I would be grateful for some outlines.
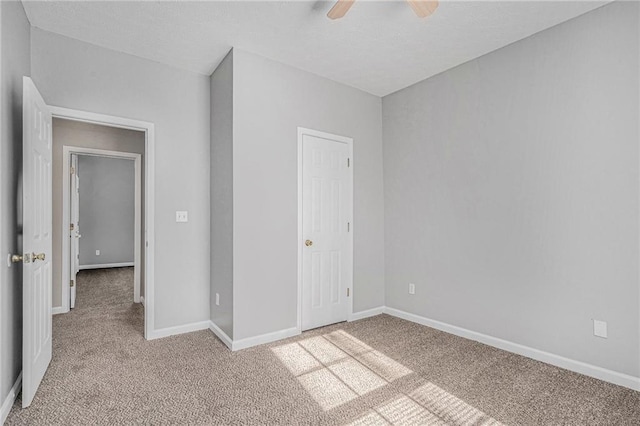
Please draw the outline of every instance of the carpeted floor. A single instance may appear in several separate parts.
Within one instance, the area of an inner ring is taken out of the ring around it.
[[[7,424],[49,425],[96,424],[185,424],[372,425],[376,424],[527,425],[640,425],[640,393],[583,376],[445,333],[385,315],[313,330],[291,339],[231,353],[209,330],[151,341],[143,340],[143,308],[132,303],[132,269],[83,271],[78,278],[78,307],[69,314],[54,316],[53,360],[31,407],[22,410],[18,399],[8,418]]]

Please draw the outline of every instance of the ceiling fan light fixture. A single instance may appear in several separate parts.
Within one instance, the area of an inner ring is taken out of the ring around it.
[[[439,2],[436,0],[406,0],[407,2],[413,10],[416,15],[421,18],[424,18],[429,16],[435,12],[439,5]]]
[[[406,0],[416,15],[421,18],[427,17],[434,13],[439,4],[439,0]],[[327,14],[330,19],[335,20],[344,17],[356,0],[338,0]]]
[[[338,0],[335,4],[327,14],[328,17],[333,20],[341,18],[345,16],[348,11],[352,6],[355,0]]]

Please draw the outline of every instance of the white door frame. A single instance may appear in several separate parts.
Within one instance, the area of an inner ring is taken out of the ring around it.
[[[140,233],[141,227],[141,154],[118,151],[105,150],[63,145],[63,175],[62,180],[63,196],[62,229],[64,230],[62,246],[62,278],[63,300],[69,305],[71,271],[70,270],[70,242],[68,237],[69,231],[69,223],[71,223],[70,206],[70,163],[72,154],[122,159],[133,160],[135,165],[135,191],[134,214],[134,303],[140,303],[141,267]],[[68,305],[66,311],[68,312]]]
[[[155,209],[155,131],[153,123],[113,116],[59,107],[51,107],[53,117],[82,122],[145,132],[145,198],[144,202],[145,210],[145,261],[144,268],[145,274],[144,317],[144,339],[150,339],[154,329],[154,294],[155,228],[154,223]],[[63,297],[63,312],[69,312],[69,261],[62,264],[67,271],[66,282],[62,281]],[[63,236],[68,231],[68,216],[63,213]],[[63,249],[63,255],[69,252],[67,239],[62,237]],[[69,209],[67,197],[66,203],[63,199],[63,208]],[[64,222],[66,216],[67,222]],[[119,155],[124,153],[118,152]]]
[[[354,197],[353,178],[354,174],[353,169],[354,165],[353,156],[353,139],[348,137],[336,135],[324,132],[301,127],[298,127],[297,147],[298,155],[297,165],[298,171],[298,237],[297,242],[298,246],[297,277],[297,329],[300,334],[302,330],[302,274],[303,242],[304,238],[302,221],[303,217],[303,185],[302,181],[303,177],[303,157],[302,144],[304,135],[312,136],[333,141],[341,142],[347,144],[350,158],[349,177],[351,188],[351,195],[350,199],[352,216],[350,220],[350,231],[348,237],[348,251],[352,266],[347,287],[350,288],[350,295],[347,307],[347,320],[351,322],[353,315],[353,301],[355,294],[353,283],[353,263],[354,259],[353,252],[354,245],[353,241],[354,229],[355,230],[353,212]]]

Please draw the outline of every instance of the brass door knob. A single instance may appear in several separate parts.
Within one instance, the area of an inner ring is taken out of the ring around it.
[[[33,253],[32,256],[32,260],[34,261],[39,260],[44,261],[45,259],[45,253],[38,253],[40,254]]]
[[[305,244],[307,247],[312,246],[313,242],[311,240],[307,240],[306,239]]]
[[[15,254],[11,256],[11,262],[14,263],[18,263],[23,261],[23,256],[21,255],[15,255]]]

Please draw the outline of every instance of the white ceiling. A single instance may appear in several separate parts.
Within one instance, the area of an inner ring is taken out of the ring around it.
[[[209,75],[232,47],[255,53],[360,89],[379,96],[386,95],[472,59],[601,6],[607,1],[443,1],[434,15],[425,19],[418,19],[404,1],[381,1],[358,0],[344,19],[332,21],[325,17],[333,2],[321,1],[238,1],[180,2],[146,1],[124,2],[59,2],[50,1],[23,1],[26,13],[33,26],[90,43],[199,73]]]

